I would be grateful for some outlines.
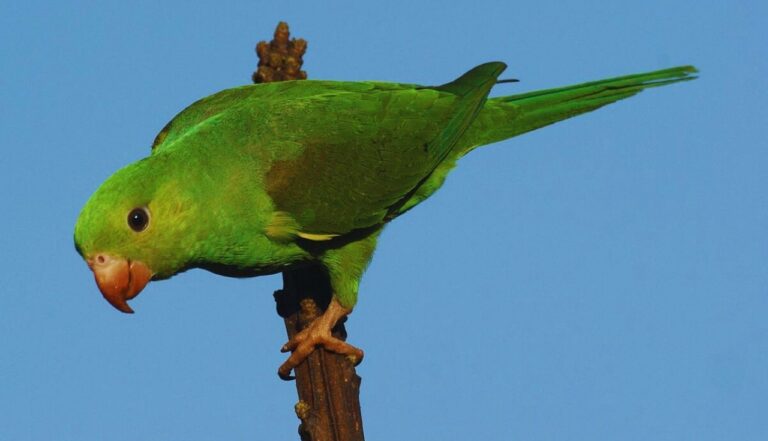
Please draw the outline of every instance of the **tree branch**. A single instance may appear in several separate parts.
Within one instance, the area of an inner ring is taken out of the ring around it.
[[[356,373],[353,363],[345,357],[318,347],[303,363],[294,369],[299,402],[295,406],[296,413],[300,420],[299,433],[302,441],[364,441],[359,400],[360,377]],[[325,269],[318,265],[310,265],[296,269],[283,271],[283,289],[275,292],[277,311],[284,320],[289,339],[320,315],[330,302],[332,294],[329,278]],[[260,60],[257,71],[252,74],[253,83],[307,79],[307,74],[301,68],[308,43],[302,39],[290,39],[289,28],[285,22],[279,22],[272,41],[268,43],[264,41],[258,43],[256,50]],[[342,320],[333,330],[333,336],[346,340],[346,331]]]

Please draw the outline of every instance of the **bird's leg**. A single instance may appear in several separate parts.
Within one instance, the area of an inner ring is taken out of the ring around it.
[[[281,348],[283,352],[293,351],[291,355],[281,366],[278,371],[281,378],[288,379],[291,370],[303,362],[314,350],[316,346],[321,345],[327,350],[347,356],[356,365],[363,359],[363,351],[339,339],[332,336],[332,330],[339,320],[349,314],[356,303],[360,279],[373,253],[380,228],[363,237],[340,246],[327,249],[318,260],[328,277],[328,281],[331,289],[331,300],[328,307],[323,314],[316,318]]]
[[[315,349],[319,345],[330,351],[348,356],[356,366],[363,358],[363,351],[349,344],[342,340],[332,336],[332,330],[338,321],[350,313],[352,309],[343,306],[333,297],[328,307],[324,313],[315,319],[307,326],[292,338],[281,348],[281,352],[292,352],[288,359],[281,365],[278,371],[279,376],[284,379],[291,379],[290,372],[307,358]]]

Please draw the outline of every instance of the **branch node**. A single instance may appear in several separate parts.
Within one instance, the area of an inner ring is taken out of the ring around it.
[[[303,56],[307,49],[307,41],[302,39],[291,39],[288,24],[280,21],[274,33],[274,37],[271,42],[261,41],[256,45],[256,52],[259,58],[258,69],[252,74],[252,82],[259,83],[293,80],[302,80],[307,78],[306,72],[301,70],[303,63]]]
[[[306,402],[301,400],[295,404],[295,411],[298,418],[303,422],[307,420],[310,416],[311,406]]]

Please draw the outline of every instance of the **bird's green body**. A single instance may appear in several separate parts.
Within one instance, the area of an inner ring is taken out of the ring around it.
[[[683,67],[531,93],[488,99],[487,95],[505,66],[501,62],[480,65],[452,83],[437,87],[371,82],[295,81],[245,86],[223,91],[196,102],[175,117],[157,136],[150,156],[118,171],[94,194],[84,208],[75,228],[76,247],[87,260],[97,252],[145,263],[156,280],[195,266],[230,275],[255,275],[277,272],[308,261],[318,262],[328,270],[335,298],[348,309],[356,303],[358,282],[374,250],[378,234],[385,224],[435,193],[459,158],[477,147],[515,136],[633,95],[646,88],[691,79],[692,67]],[[145,207],[150,216],[147,227],[138,232],[131,229],[125,219],[135,207]]]

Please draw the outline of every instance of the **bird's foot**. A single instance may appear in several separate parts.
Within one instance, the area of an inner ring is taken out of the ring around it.
[[[356,365],[360,363],[364,355],[362,350],[338,338],[332,336],[332,330],[340,318],[350,313],[351,309],[345,308],[334,298],[325,312],[314,320],[306,327],[292,338],[281,348],[281,352],[293,352],[278,370],[278,375],[285,380],[294,379],[290,374],[293,369],[300,364],[315,350],[316,346],[321,346],[330,351],[345,355]]]

